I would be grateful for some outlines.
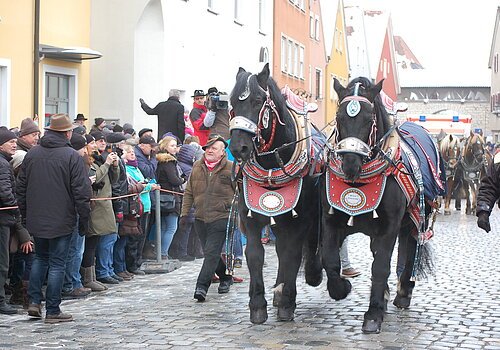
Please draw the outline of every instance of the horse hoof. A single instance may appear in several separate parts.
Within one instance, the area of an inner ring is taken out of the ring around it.
[[[393,302],[393,305],[401,309],[407,309],[410,307],[411,299],[410,297],[403,297],[398,294],[395,298]]]
[[[311,286],[315,287],[319,286],[322,282],[323,278],[323,270],[320,259],[319,258],[315,258],[310,263],[306,263],[305,268],[305,279],[307,284]]]
[[[279,309],[278,307],[277,317],[278,321],[287,322],[293,321],[294,317],[294,312],[295,308],[290,308],[280,307]]]
[[[347,280],[342,278],[336,279],[337,283],[337,284],[331,279],[328,280],[327,288],[329,292],[330,297],[335,300],[341,300],[346,298],[351,291],[352,285],[351,287],[351,283]]]
[[[250,310],[250,319],[251,323],[256,324],[262,324],[266,321],[268,317],[266,308],[262,308],[264,309]]]
[[[362,332],[366,334],[378,334],[380,333],[382,321],[373,320],[369,320],[365,319],[362,326]]]

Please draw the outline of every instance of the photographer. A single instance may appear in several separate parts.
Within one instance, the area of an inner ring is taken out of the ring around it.
[[[212,87],[208,89],[208,96],[206,104],[208,111],[204,120],[204,125],[210,129],[210,134],[217,134],[222,136],[226,140],[230,139],[229,124],[228,101],[229,96],[225,93],[219,92],[216,87]]]

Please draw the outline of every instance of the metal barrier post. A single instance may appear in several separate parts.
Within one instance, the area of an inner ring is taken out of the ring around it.
[[[155,210],[156,232],[156,249],[157,261],[159,264],[162,260],[161,253],[161,217],[160,196],[160,190],[156,190],[155,193],[155,199],[156,197],[155,206]]]

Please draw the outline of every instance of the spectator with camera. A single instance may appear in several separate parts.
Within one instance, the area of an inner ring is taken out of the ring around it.
[[[208,110],[203,124],[210,129],[209,135],[214,135],[214,134],[222,136],[226,140],[230,139],[229,124],[229,118],[230,118],[228,110],[229,104],[229,98],[228,94],[221,92],[220,93],[216,87],[212,87],[208,89],[207,101],[206,104]]]
[[[139,100],[141,104],[141,108],[149,115],[157,115],[158,119],[158,140],[160,140],[160,136],[170,131],[182,141],[184,141],[185,134],[184,107],[180,101],[180,91],[176,89],[171,89],[169,92],[169,98],[165,101],[158,103],[154,108],[150,108],[145,101],[141,97]]]
[[[206,96],[203,90],[195,90],[192,97],[194,101],[193,103],[193,107],[190,113],[190,119],[193,126],[194,131],[194,135],[198,137],[200,145],[204,146],[208,140],[210,133],[209,127],[205,126],[204,121],[206,117],[207,111],[207,107],[205,106],[205,102]]]

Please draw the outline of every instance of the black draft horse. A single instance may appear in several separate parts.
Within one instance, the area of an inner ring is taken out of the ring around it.
[[[393,175],[389,173],[386,180],[385,189],[375,212],[363,213],[354,217],[330,206],[327,191],[322,191],[322,262],[328,276],[327,287],[331,298],[338,300],[345,299],[351,290],[351,283],[340,276],[341,264],[339,254],[339,248],[348,235],[358,232],[362,232],[370,237],[370,247],[373,255],[371,296],[368,311],[364,314],[363,333],[379,333],[389,297],[388,279],[391,268],[391,258],[396,240],[399,236],[399,258],[405,259],[397,264],[404,264],[404,269],[399,279],[398,289],[394,304],[401,308],[409,307],[415,282],[411,280],[417,245],[410,232],[416,229],[407,212],[407,201],[403,192]],[[329,157],[337,157],[341,162],[341,168],[345,176],[345,183],[354,188],[363,186],[358,181],[364,164],[381,154],[375,147],[381,139],[386,137],[393,124],[389,118],[379,94],[382,88],[382,81],[375,85],[365,78],[356,78],[345,88],[335,79],[334,86],[340,101],[336,119],[337,134],[335,138],[334,151],[330,152]],[[322,187],[327,186],[328,170],[322,179]],[[351,100],[357,100],[357,108],[349,110]],[[424,259],[430,259],[427,252],[423,251]],[[330,186],[334,187],[337,183],[330,182]],[[427,243],[421,250],[426,250]],[[355,198],[354,202],[362,197]]]
[[[266,171],[282,167],[290,161],[294,151],[293,145],[299,140],[293,118],[286,105],[285,99],[270,74],[268,63],[259,74],[252,74],[240,68],[236,77],[236,83],[232,91],[230,100],[232,105],[231,136],[230,150],[242,167],[254,162]],[[322,268],[318,249],[319,220],[318,211],[319,201],[318,188],[313,178],[306,175],[303,179],[302,190],[295,211],[299,216],[289,213],[275,216],[276,224],[272,228],[276,238],[276,248],[279,264],[275,287],[273,305],[278,307],[277,318],[281,321],[293,321],[296,305],[296,280],[303,256],[305,260],[305,272],[306,282],[313,286],[320,285],[322,278]],[[249,297],[250,319],[253,324],[261,324],[267,320],[267,305],[263,277],[264,249],[261,242],[261,230],[270,223],[270,217],[254,212],[247,216],[249,210],[245,202],[244,195],[239,195],[240,224],[247,237],[247,244],[245,252],[250,275]],[[240,180],[239,185],[240,194],[244,191]],[[272,191],[274,186],[269,186],[266,190]],[[265,152],[261,147],[265,143]]]

